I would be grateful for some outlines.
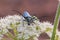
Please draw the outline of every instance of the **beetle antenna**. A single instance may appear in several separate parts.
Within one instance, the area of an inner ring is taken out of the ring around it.
[[[17,10],[11,10],[14,11],[20,14],[21,15],[23,14],[21,13]]]

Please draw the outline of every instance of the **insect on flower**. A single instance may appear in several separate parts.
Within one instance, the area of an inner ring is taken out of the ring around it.
[[[28,25],[31,25],[29,24],[33,22],[33,19],[31,15],[26,11],[24,11],[23,16],[26,20],[28,23]]]
[[[31,22],[32,24],[33,22],[35,19],[36,18],[32,16],[26,11],[24,11],[22,15],[19,11],[16,10],[12,10],[19,13],[25,18],[25,19],[28,23],[29,26]]]

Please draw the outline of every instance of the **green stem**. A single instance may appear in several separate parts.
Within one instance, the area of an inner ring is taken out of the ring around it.
[[[59,4],[58,8],[55,19],[54,24],[54,26],[52,36],[51,40],[55,40],[56,30],[58,26],[59,22],[60,10],[60,4]]]
[[[59,40],[59,35],[56,35],[55,40]]]

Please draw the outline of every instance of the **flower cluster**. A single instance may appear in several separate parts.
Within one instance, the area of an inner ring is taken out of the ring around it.
[[[14,16],[9,15],[5,17],[0,19],[0,40],[1,40],[5,39],[2,37],[5,35],[13,40],[38,40],[38,38],[40,35],[40,34],[44,32],[48,34],[51,39],[51,37],[54,24],[53,26],[51,23],[47,22],[41,22],[36,18],[38,17],[33,16],[37,19],[35,20],[34,21],[34,22],[29,25],[28,24],[24,17],[20,15],[12,15]],[[57,30],[57,35],[59,36],[59,32]],[[14,32],[11,32],[12,31]],[[60,38],[60,37],[59,37],[59,38]]]

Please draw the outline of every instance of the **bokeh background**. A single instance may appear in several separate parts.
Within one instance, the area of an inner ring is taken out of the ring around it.
[[[20,14],[17,12],[12,10],[16,10],[20,12],[21,13],[25,12],[23,11],[27,11],[32,15],[33,15],[37,16],[40,20],[42,22],[44,21],[48,21],[52,23],[53,24],[56,13],[56,11],[58,6],[58,2],[59,4],[58,0],[0,0],[0,17],[3,17],[9,15]],[[48,35],[44,33],[40,35],[42,36],[39,37],[39,40],[44,39],[48,39],[50,37],[46,36]],[[60,26],[57,28],[59,28],[60,31]],[[60,25],[60,23],[58,24]]]

